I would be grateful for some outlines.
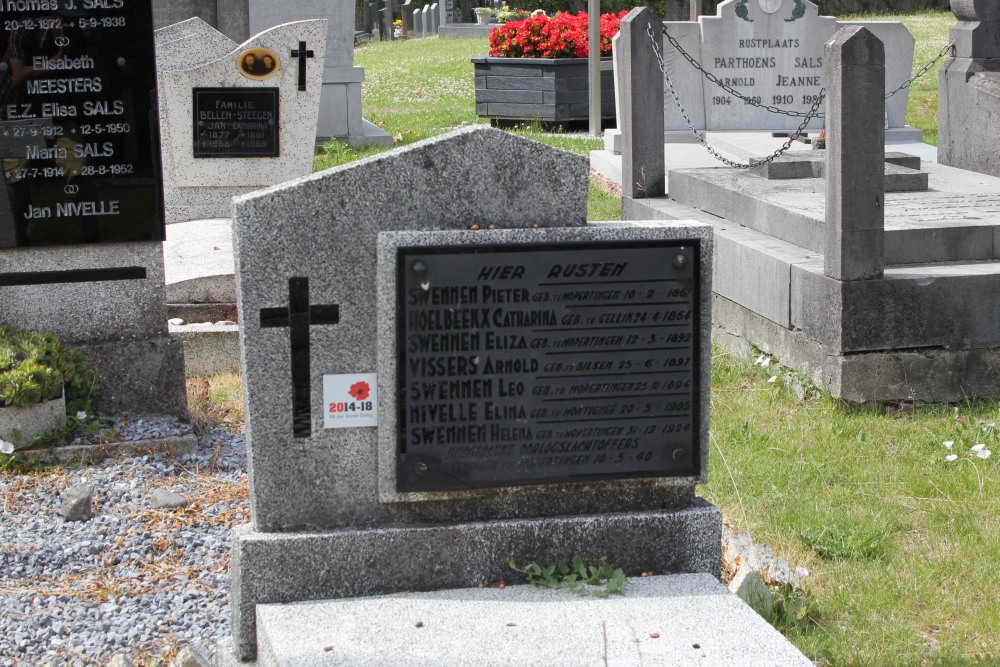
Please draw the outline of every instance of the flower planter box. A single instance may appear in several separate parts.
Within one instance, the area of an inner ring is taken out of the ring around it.
[[[0,407],[0,438],[9,441],[13,439],[13,429],[21,431],[24,443],[30,443],[34,436],[62,424],[66,416],[65,397],[63,395],[55,399],[23,408],[5,407]]]
[[[475,70],[475,95],[477,116],[505,120],[539,120],[545,122],[589,121],[588,58],[559,58],[553,59],[482,57],[472,58]],[[615,120],[615,112],[613,70],[601,68],[601,118]],[[610,64],[612,58],[606,57],[601,60]]]

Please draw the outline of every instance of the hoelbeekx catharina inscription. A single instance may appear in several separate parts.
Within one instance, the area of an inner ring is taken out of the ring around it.
[[[399,304],[402,315],[398,329],[400,359],[397,385],[403,389],[398,407],[398,488],[402,491],[444,490],[516,484],[627,477],[697,474],[697,403],[698,239],[636,243],[557,244],[476,248],[474,253],[460,247],[399,249],[398,259]]]

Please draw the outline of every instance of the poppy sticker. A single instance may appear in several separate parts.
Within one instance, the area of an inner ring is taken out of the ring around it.
[[[377,426],[377,374],[373,373],[356,374],[323,375],[324,423],[325,429]]]

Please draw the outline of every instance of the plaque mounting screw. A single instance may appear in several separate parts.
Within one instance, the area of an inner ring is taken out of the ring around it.
[[[428,465],[424,462],[418,462],[415,466],[415,473],[418,477],[422,477],[426,475],[429,471]]]
[[[116,62],[119,67],[124,67],[126,63],[127,62],[125,58],[121,56],[117,58]]]
[[[684,269],[687,265],[687,258],[684,254],[679,254],[673,259],[673,264],[674,268],[679,270]]]
[[[426,275],[428,268],[425,262],[421,260],[417,260],[412,264],[411,268],[413,272],[417,277]]]
[[[685,455],[685,451],[679,448],[674,450],[672,457],[674,461],[680,461]]]

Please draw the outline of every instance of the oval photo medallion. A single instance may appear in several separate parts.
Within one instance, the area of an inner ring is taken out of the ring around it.
[[[251,79],[260,80],[268,78],[277,72],[280,68],[280,61],[275,53],[265,48],[254,48],[242,52],[237,58],[237,69],[245,76]]]
[[[780,8],[782,4],[782,0],[758,0],[759,7],[766,13],[771,14],[777,12]]]

